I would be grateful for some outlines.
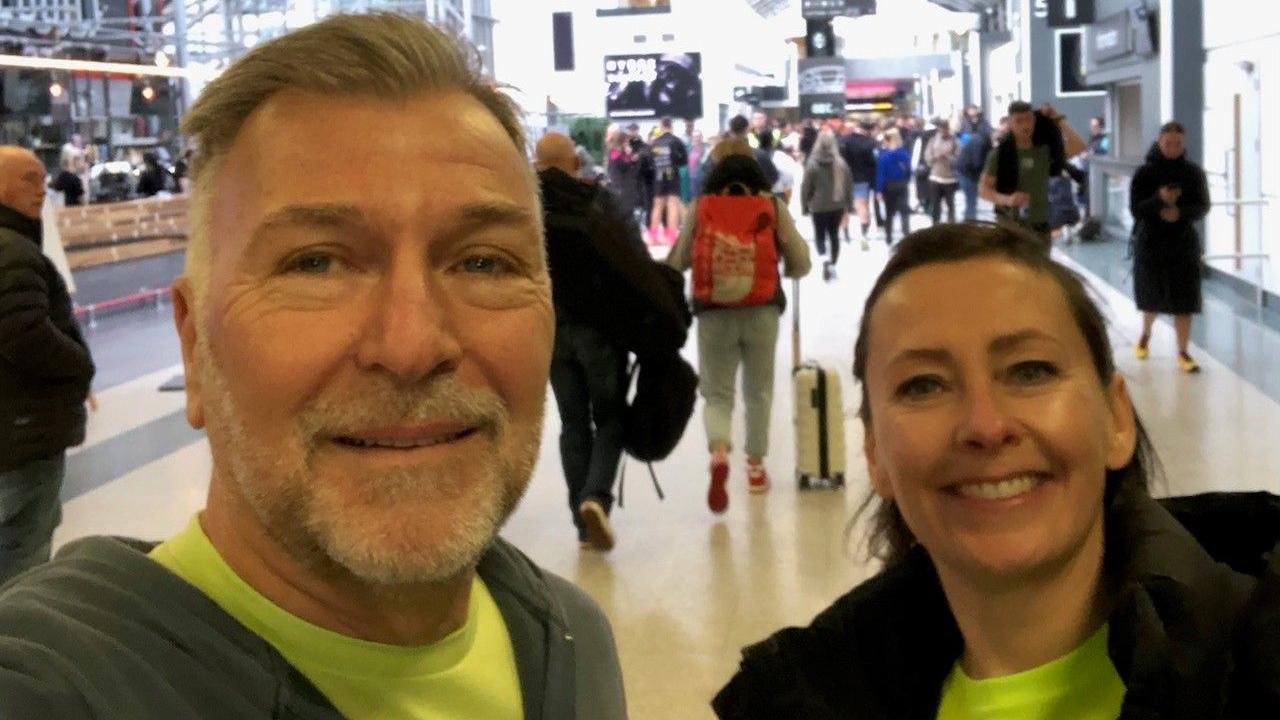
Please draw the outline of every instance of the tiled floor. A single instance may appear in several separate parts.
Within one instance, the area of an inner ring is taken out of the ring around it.
[[[705,509],[706,456],[698,416],[672,458],[656,467],[668,498],[659,502],[641,465],[632,464],[627,475],[626,507],[613,513],[620,545],[608,556],[579,550],[570,524],[556,446],[558,422],[551,402],[541,461],[528,495],[503,533],[544,566],[579,583],[606,608],[618,637],[632,717],[645,720],[711,718],[706,702],[733,672],[739,649],[784,625],[802,623],[874,570],[859,553],[860,531],[849,524],[868,487],[862,458],[852,456],[847,490],[799,493],[790,478],[793,461],[789,383],[790,347],[786,332],[779,344],[770,469],[776,482],[770,494],[750,497],[736,457],[729,513],[717,519]],[[133,380],[101,391],[102,410],[91,418],[89,443],[71,458],[64,520],[56,542],[88,534],[107,533],[162,538],[178,530],[202,504],[210,468],[206,442],[184,424],[181,393],[158,393],[154,389],[177,371],[176,345],[165,336],[164,321],[152,313],[109,340],[113,343],[156,343],[148,352],[135,347],[121,357],[147,357]],[[1178,373],[1173,361],[1171,327],[1158,325],[1151,360],[1139,363],[1131,353],[1139,322],[1130,301],[1114,288],[1098,282],[1111,311],[1119,364],[1164,461],[1169,494],[1217,489],[1277,489],[1280,484],[1280,404],[1202,349],[1204,372],[1195,378]],[[847,383],[861,302],[888,254],[881,243],[866,253],[847,245],[839,280],[827,286],[815,276],[803,281],[805,355],[840,368]],[[861,427],[854,421],[857,390],[849,383],[845,391],[848,448],[861,448]],[[1239,352],[1257,354],[1246,337]]]

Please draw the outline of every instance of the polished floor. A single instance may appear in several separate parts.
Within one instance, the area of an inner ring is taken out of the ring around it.
[[[769,469],[776,480],[772,492],[757,497],[746,494],[740,456],[735,458],[730,509],[723,517],[712,516],[705,507],[706,463],[703,434],[697,416],[675,454],[655,468],[668,497],[660,503],[641,464],[631,463],[626,474],[625,505],[612,515],[620,543],[609,555],[579,549],[570,523],[556,445],[559,424],[551,401],[540,463],[525,500],[503,533],[542,565],[579,583],[604,607],[617,634],[632,717],[645,720],[711,718],[707,702],[733,673],[740,648],[785,625],[806,623],[817,612],[876,569],[860,552],[860,530],[850,523],[867,490],[865,464],[852,456],[847,490],[798,492],[792,479],[793,457],[789,384],[790,348],[785,331],[779,344]],[[70,456],[64,522],[55,539],[58,544],[82,535],[107,533],[161,539],[175,532],[202,506],[210,468],[206,441],[184,423],[182,394],[156,390],[180,371],[177,347],[164,315],[151,309],[102,322],[89,334],[103,371],[98,381],[99,412],[91,417],[88,442]],[[1205,323],[1241,323],[1233,330],[1209,326],[1197,338],[1232,332],[1253,338],[1226,353],[1196,346],[1205,372],[1189,377],[1176,371],[1171,326],[1158,324],[1150,360],[1137,362],[1131,350],[1140,325],[1132,304],[1123,292],[1089,271],[1086,263],[1076,265],[1093,283],[1108,307],[1119,363],[1163,460],[1166,478],[1160,492],[1170,494],[1232,489],[1270,489],[1280,487],[1280,402],[1269,392],[1275,367],[1276,332],[1225,311],[1210,297]],[[844,376],[848,448],[861,448],[861,429],[855,418],[857,393],[850,376],[853,344],[862,301],[888,254],[882,242],[873,242],[869,252],[847,244],[836,282],[824,285],[818,272],[802,283],[805,356],[840,368]],[[1071,264],[1080,247],[1059,256]]]

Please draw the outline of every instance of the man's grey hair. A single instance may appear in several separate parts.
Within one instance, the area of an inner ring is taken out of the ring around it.
[[[260,45],[233,64],[205,88],[184,119],[181,128],[197,147],[192,173],[193,189],[186,271],[198,301],[203,298],[211,256],[209,229],[212,189],[217,171],[247,119],[275,94],[288,90],[347,97],[366,97],[393,101],[410,99],[429,92],[461,91],[476,99],[495,116],[522,156],[527,153],[525,135],[516,104],[484,76],[478,55],[464,42],[416,18],[388,13],[338,15]]]

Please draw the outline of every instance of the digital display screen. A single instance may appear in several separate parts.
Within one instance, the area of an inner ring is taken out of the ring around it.
[[[607,55],[604,60],[605,80],[608,84],[606,100],[606,113],[609,117],[624,118],[658,118],[666,116],[684,119],[701,119],[703,106],[700,53],[681,53],[661,54]]]

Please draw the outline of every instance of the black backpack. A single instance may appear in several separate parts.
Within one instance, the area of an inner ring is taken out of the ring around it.
[[[609,210],[604,190],[598,192],[590,210],[582,214],[548,213],[545,219],[548,260],[552,273],[552,287],[556,305],[567,309],[574,317],[596,328],[617,346],[638,356],[676,352],[685,344],[692,317],[684,292],[683,274],[653,260],[644,249],[619,233],[629,230],[630,219]]]

